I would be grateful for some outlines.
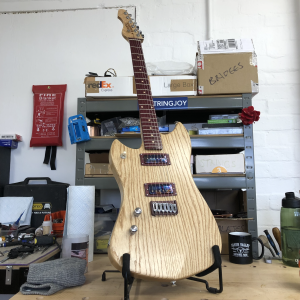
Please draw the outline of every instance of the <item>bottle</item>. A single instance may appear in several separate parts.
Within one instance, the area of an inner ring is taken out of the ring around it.
[[[296,197],[293,192],[289,192],[285,193],[286,197],[282,199],[282,206],[280,215],[281,225],[282,254],[282,259],[284,264],[295,267],[299,267],[299,263],[300,239],[300,198]]]

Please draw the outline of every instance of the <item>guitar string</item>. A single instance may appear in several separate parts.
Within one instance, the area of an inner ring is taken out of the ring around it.
[[[131,46],[136,48],[137,52],[133,51],[135,49],[132,49],[132,54],[133,52],[137,57],[135,58],[139,58],[138,55],[139,55],[143,58],[139,60],[141,64],[137,67],[143,69],[142,76],[143,81],[145,81],[145,85],[148,87],[146,95],[141,95],[145,97],[140,97],[143,103],[139,104],[139,106],[143,107],[144,105],[147,107],[147,111],[149,111],[149,112],[146,116],[146,119],[151,120],[146,123],[150,124],[149,129],[156,128],[154,123],[152,120],[154,116],[153,111],[153,109],[148,109],[148,106],[153,108],[155,106],[150,102],[154,102],[147,98],[152,96],[148,94],[148,90],[151,94],[149,81],[147,75],[145,71],[145,64],[141,46],[139,40],[135,40],[135,41],[131,43]],[[141,116],[141,124],[142,134],[144,137],[144,147],[150,148],[148,146],[151,133],[146,133],[143,129],[143,125],[144,125],[148,126],[145,124],[145,118]],[[159,145],[159,141],[161,146],[161,143],[157,137],[157,132],[155,133],[154,131],[154,147]],[[154,167],[159,168],[157,165],[158,164],[156,160],[158,159],[158,155],[154,155]],[[135,68],[138,66],[134,65],[134,71],[136,80],[140,80],[139,76],[137,76]],[[155,184],[154,185],[157,193],[158,193],[159,187],[159,183]],[[136,84],[136,88],[137,88],[139,87],[137,86],[141,84],[140,82]],[[148,155],[148,159],[151,159],[151,155]],[[150,190],[148,190],[148,195],[150,195]],[[140,110],[140,114],[141,112],[141,108],[139,108]],[[144,103],[145,101],[146,103],[145,105]],[[134,61],[133,64],[135,64]],[[154,178],[155,180],[155,175]]]
[[[149,109],[150,113],[149,112],[150,120],[153,119],[153,121],[151,121],[151,125],[155,128],[157,127],[157,131],[154,135],[155,145],[153,145],[158,147],[163,145],[162,144],[162,143],[159,131],[159,127],[157,123],[157,119],[155,111],[153,111],[154,105],[151,93],[149,81],[148,83],[148,90],[150,94],[149,96],[147,92],[147,94],[146,98],[150,98],[151,99],[146,99],[148,103],[148,104],[152,109],[153,110]],[[155,163],[154,164],[159,170],[161,174],[162,178],[161,182],[165,181],[163,179],[166,175],[167,174],[164,174],[166,170],[165,169],[161,170],[160,164],[161,162],[164,166],[164,163],[159,161],[162,154],[158,153],[157,155],[154,154]],[[161,191],[162,195],[168,199],[168,194],[167,192],[164,196],[164,190],[166,193],[166,191],[163,184],[158,182],[157,186],[155,185],[157,189],[157,193],[159,194],[159,190]],[[137,41],[137,47],[138,50],[140,55],[144,58],[143,51],[141,46],[140,41]],[[145,65],[144,60],[140,63],[144,65],[142,66],[138,66],[143,68],[144,74],[147,79],[148,79]],[[164,206],[160,208],[164,209]],[[140,45],[138,45],[139,42]],[[150,80],[145,80],[148,81]]]
[[[163,170],[163,174],[162,178],[167,177],[167,182],[171,187],[174,194],[174,190],[172,184],[171,184],[168,160],[165,163],[161,160]],[[169,190],[170,192],[169,194],[167,185],[164,186],[162,183],[161,188],[162,192],[165,192],[165,195],[162,195],[165,197],[166,201],[172,201],[172,197],[171,190]],[[138,48],[139,52],[143,59],[142,63],[144,66],[142,67],[144,72],[145,72],[145,76],[148,80],[145,64],[143,52],[140,41],[138,41],[139,44],[137,48]],[[150,85],[148,82],[148,84],[150,95],[147,95],[147,97],[151,97],[148,99],[151,103],[150,107],[151,106],[154,107],[153,99],[151,99],[152,98],[152,94],[150,89]],[[162,145],[161,137],[159,131],[159,127],[157,123],[157,127],[158,131],[157,134],[159,138],[156,139],[161,143],[159,144]],[[155,120],[157,120],[156,113],[152,109],[151,113],[153,114],[155,113]],[[157,155],[157,160],[159,161],[160,154]],[[161,166],[155,166],[159,168],[161,172]],[[167,207],[170,211],[169,207],[171,206]],[[160,155],[163,156],[163,154]],[[166,208],[166,206],[163,207]],[[160,141],[159,140],[160,137]]]
[[[138,48],[139,52],[143,59],[141,63],[143,66],[144,75],[148,83],[147,84],[149,95],[146,96],[148,104],[151,108],[149,111],[149,117],[151,121],[151,126],[153,127],[154,131],[154,139],[155,143],[154,147],[156,151],[158,151],[157,147],[158,148],[162,148],[162,143],[159,131],[159,128],[157,120],[156,112],[155,112],[153,100],[149,81],[147,74],[145,63],[144,56],[140,41],[138,43],[137,41],[139,47]],[[161,179],[160,181],[159,179],[154,177],[154,182],[158,182],[155,184],[156,190],[156,194],[159,195],[163,196],[164,190],[163,180],[164,178],[164,173],[160,166],[161,162],[160,161],[161,154],[159,152],[154,152],[154,158],[155,160],[154,165],[157,175],[160,175]],[[163,208],[161,205],[155,207],[160,209],[159,214],[164,213]]]

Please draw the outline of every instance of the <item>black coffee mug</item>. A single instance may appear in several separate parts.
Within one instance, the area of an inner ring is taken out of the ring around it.
[[[258,260],[262,258],[264,254],[264,247],[263,243],[260,238],[252,237],[251,233],[241,232],[230,232],[229,234],[228,232],[229,254],[229,261],[233,263],[240,264],[251,264],[253,261],[253,259]],[[258,257],[253,257],[252,248],[252,241],[254,241],[256,240],[261,243],[262,248],[262,252],[260,256]]]

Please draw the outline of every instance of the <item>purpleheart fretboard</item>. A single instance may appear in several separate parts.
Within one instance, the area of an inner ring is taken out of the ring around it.
[[[142,133],[144,144],[145,149],[150,150],[162,150],[162,143],[159,131],[155,109],[150,86],[146,69],[142,48],[140,40],[133,39],[129,39],[130,46],[135,79],[138,102],[139,107],[140,119]]]

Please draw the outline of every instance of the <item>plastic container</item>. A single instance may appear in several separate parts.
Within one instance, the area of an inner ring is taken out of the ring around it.
[[[70,234],[72,235],[67,235],[63,237],[62,244],[62,252],[61,257],[63,258],[67,258],[74,257],[86,260],[88,263],[88,257],[89,239],[89,235],[87,234],[81,234],[75,235]],[[88,271],[87,266],[85,272],[87,272]]]
[[[66,211],[64,209],[63,211],[59,211],[57,212],[51,213],[52,221],[52,226],[53,234],[57,236],[57,237],[61,237],[63,236],[63,232],[64,228]],[[50,214],[47,214],[44,219],[44,221],[50,221]],[[58,219],[62,219],[62,223],[55,223],[55,221],[53,221]]]
[[[282,259],[283,263],[289,266],[295,267],[299,267],[299,261],[300,253],[299,255],[300,247],[300,198],[296,197],[293,192],[285,193],[286,197],[282,199],[282,206],[280,215],[281,223],[281,228],[282,250]]]
[[[42,225],[43,231],[43,235],[47,235],[51,234],[52,228],[52,221],[44,221]]]
[[[107,253],[108,242],[114,226],[115,222],[117,218],[117,213],[111,213],[107,214],[95,214],[94,225],[94,253]]]

